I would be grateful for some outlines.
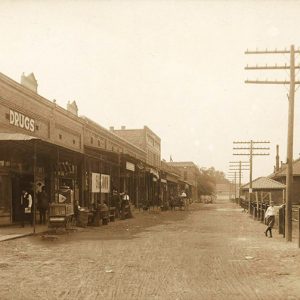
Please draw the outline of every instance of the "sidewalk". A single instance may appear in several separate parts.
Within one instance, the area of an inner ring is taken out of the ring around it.
[[[0,242],[24,237],[29,236],[33,234],[33,227],[28,224],[26,224],[24,228],[19,225],[19,224],[17,225],[0,226]],[[48,225],[44,225],[36,224],[36,228],[35,233],[38,234],[48,231]],[[141,214],[144,210],[134,209],[134,214]],[[115,220],[118,221],[119,219]],[[153,210],[152,207],[151,210]]]
[[[27,224],[24,228],[19,225],[14,225],[2,227],[0,227],[0,242],[4,241],[23,237],[28,236],[33,234],[33,227]],[[41,225],[37,224],[36,227],[36,233],[40,233],[44,232],[48,230],[48,226],[46,225]]]

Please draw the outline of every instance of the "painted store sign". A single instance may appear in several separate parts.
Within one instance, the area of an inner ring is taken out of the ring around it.
[[[9,114],[10,116],[10,124],[15,126],[29,131],[34,132],[35,128],[35,120],[26,116],[21,113],[12,110],[11,109]]]
[[[95,193],[110,193],[110,175],[103,174],[97,173],[92,173],[92,192]]]

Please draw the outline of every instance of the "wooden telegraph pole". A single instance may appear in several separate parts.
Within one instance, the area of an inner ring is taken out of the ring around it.
[[[235,200],[237,196],[237,172],[235,171],[230,171],[229,171],[227,176],[226,174],[226,178],[230,181],[231,179],[232,183],[233,185],[234,183],[234,188]]]
[[[263,147],[259,146],[259,144],[267,144],[271,142],[267,141],[255,141],[252,140],[248,141],[234,141],[233,144],[245,144],[248,146],[244,147],[233,147],[233,150],[246,150],[250,152],[244,153],[233,153],[233,155],[240,155],[249,156],[249,165],[250,169],[249,180],[249,195],[248,212],[250,212],[250,206],[252,191],[252,181],[253,161],[253,156],[265,156],[270,154],[268,153],[257,153],[254,151],[259,150],[270,150],[270,148],[268,147]],[[258,145],[258,146],[259,147],[254,147],[254,145]]]
[[[290,80],[283,80],[279,81],[275,80],[270,81],[268,80],[263,81],[257,80],[246,80],[245,83],[264,84],[289,84],[289,93],[288,98],[289,102],[288,113],[288,123],[287,146],[287,163],[286,186],[286,198],[285,233],[286,241],[292,241],[292,218],[293,176],[293,138],[294,116],[294,108],[295,86],[296,84],[300,84],[300,81],[296,81],[295,76],[295,69],[300,69],[300,65],[295,65],[295,54],[300,52],[300,50],[295,50],[293,45],[291,45],[290,50],[280,50],[250,51],[246,50],[245,54],[290,54],[290,65],[274,66],[261,66],[245,67],[246,70],[289,70],[290,74]]]
[[[233,188],[232,188],[234,184],[234,177],[230,176],[229,178],[229,176],[225,177],[229,180],[229,200],[231,200],[232,192],[233,194]]]
[[[233,161],[229,162],[229,170],[232,171],[238,171],[239,176],[238,191],[238,197],[240,200],[241,189],[241,185],[242,171],[248,171],[249,169],[249,162],[241,161]]]

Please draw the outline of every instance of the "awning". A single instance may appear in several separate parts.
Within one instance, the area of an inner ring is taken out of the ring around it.
[[[166,178],[168,182],[178,183],[178,179],[177,178],[172,176],[168,174],[167,173]]]
[[[0,133],[0,141],[24,141],[35,140],[39,140],[39,138],[32,136],[24,134],[18,133]]]
[[[150,168],[150,174],[152,174],[158,178],[159,178],[159,174],[157,170]]]

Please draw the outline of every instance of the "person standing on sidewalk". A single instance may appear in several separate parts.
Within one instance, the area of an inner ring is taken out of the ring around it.
[[[30,223],[32,226],[32,215],[31,211],[32,207],[32,198],[30,194],[25,190],[22,190],[21,199],[21,224],[23,228],[25,225],[25,221],[29,218]]]
[[[48,195],[46,191],[46,187],[44,186],[43,185],[42,190],[38,195],[38,208],[40,216],[40,224],[46,224],[46,214],[48,209],[49,203]]]
[[[272,238],[272,229],[274,225],[275,221],[275,215],[274,202],[272,201],[270,201],[270,205],[266,211],[265,215],[266,225],[267,223],[267,228],[265,232],[264,232],[267,238],[268,234],[269,231],[269,237]]]

